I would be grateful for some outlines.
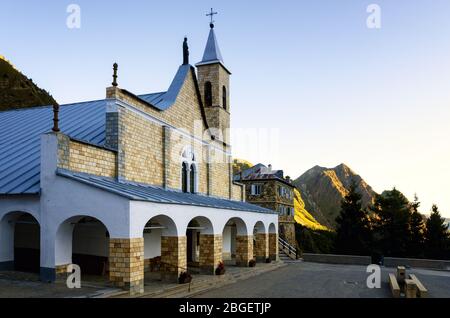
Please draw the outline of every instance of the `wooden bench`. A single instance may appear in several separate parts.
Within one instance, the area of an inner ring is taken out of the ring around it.
[[[394,298],[399,298],[400,296],[400,288],[396,278],[396,275],[392,273],[389,273],[389,282],[392,294]]]
[[[418,290],[416,283],[416,282],[411,279],[405,279],[405,294],[406,298],[417,298]]]
[[[428,296],[428,292],[427,290],[417,277],[413,274],[410,274],[409,277],[412,281],[414,281],[418,289],[418,294],[419,298],[425,298]]]

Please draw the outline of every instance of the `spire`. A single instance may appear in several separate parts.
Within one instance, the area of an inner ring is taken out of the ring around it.
[[[196,64],[197,68],[198,66],[214,64],[219,64],[230,74],[229,70],[225,67],[221,52],[218,43],[215,33],[214,29],[215,27],[213,17],[218,12],[214,12],[211,8],[211,12],[206,15],[211,18],[210,25],[210,30],[206,46],[204,52],[202,60]]]
[[[211,23],[210,28],[210,32],[208,38],[208,39],[201,63],[205,63],[218,62],[223,63],[223,59],[220,50],[214,30],[214,24]]]

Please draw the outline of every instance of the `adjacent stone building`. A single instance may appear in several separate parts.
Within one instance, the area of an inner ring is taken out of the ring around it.
[[[114,65],[113,86],[107,88],[105,99],[55,107],[51,106],[0,112],[0,270],[11,269],[39,271],[43,281],[53,281],[72,263],[80,265],[82,274],[108,275],[111,282],[135,293],[143,291],[145,271],[159,271],[163,279],[175,281],[183,271],[197,271],[212,274],[221,261],[246,267],[255,255],[259,261],[277,258],[278,230],[278,217],[275,211],[245,202],[245,186],[234,181],[232,174],[232,155],[229,137],[231,106],[229,95],[231,74],[225,65],[218,44],[212,23],[203,59],[195,67],[189,64],[189,53],[186,38],[183,44],[183,62],[166,92],[137,95],[118,86],[118,66]]]
[[[258,164],[235,175],[234,180],[245,185],[245,189],[247,202],[278,212],[279,226],[279,233],[280,237],[295,247],[296,245],[294,211],[294,186],[289,177],[285,178],[282,170],[272,170],[271,164],[267,167],[262,164]]]

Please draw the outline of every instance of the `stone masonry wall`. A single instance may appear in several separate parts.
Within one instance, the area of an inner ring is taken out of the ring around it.
[[[220,129],[223,137],[219,140],[225,141],[228,145],[230,141],[229,134],[230,120],[229,75],[225,69],[219,64],[202,65],[198,67],[198,74],[199,88],[201,93],[207,119],[209,126],[215,128]],[[212,85],[212,106],[206,106],[205,95],[205,83],[209,81]],[[223,105],[223,86],[226,86],[227,98],[227,105]]]
[[[144,238],[122,239],[115,239],[111,238],[109,245],[110,250],[109,253],[110,281],[116,286],[129,290],[131,294],[142,293],[144,290]]]
[[[179,276],[182,272],[187,270],[187,266],[186,247],[187,240],[186,236],[173,237],[161,236],[161,269],[162,279],[165,281],[176,282]]]
[[[245,194],[244,189],[245,191],[245,187],[246,186],[234,183],[232,185],[232,200],[239,201],[245,201]]]
[[[278,260],[278,237],[277,233],[269,233],[269,256],[271,260]]]
[[[255,252],[256,260],[260,262],[265,262],[268,257],[269,257],[268,248],[268,242],[269,238],[268,234],[264,233],[257,233],[255,237]]]
[[[201,269],[203,273],[208,274],[213,274],[218,265],[222,260],[222,247],[223,243],[222,235],[214,235],[200,234],[200,247],[199,264]]]
[[[236,237],[236,264],[237,266],[246,267],[248,266],[249,261],[253,259],[253,237],[252,235],[248,236],[238,235]]]
[[[170,188],[181,189],[181,153],[184,146],[191,145],[194,149],[199,160],[198,173],[198,192],[228,199],[233,197],[230,172],[227,161],[214,162],[208,166],[205,160],[208,156],[208,148],[198,141],[193,141],[188,137],[184,136],[174,129],[170,129],[170,147],[170,151],[165,151],[164,146],[168,142],[162,124],[153,122],[134,111],[119,107],[120,115],[111,118],[110,122],[112,125],[117,118],[120,129],[110,131],[118,131],[119,167],[118,165],[119,176],[132,181],[146,183],[159,186],[166,186]],[[130,104],[138,110],[185,131],[189,135],[194,135],[202,140],[206,128],[197,95],[193,76],[190,71],[175,103],[165,111],[160,111],[148,105],[136,98],[115,87],[108,87],[107,92],[107,98],[116,98]],[[215,156],[225,156],[226,147],[220,143],[212,141],[207,141],[222,149],[213,151]],[[211,183],[208,187],[208,173]],[[114,145],[114,138],[109,142]]]
[[[58,134],[58,167],[78,172],[93,174],[112,178],[117,175],[116,160],[117,162],[117,154],[115,151],[84,143],[72,140],[68,137],[62,134]]]

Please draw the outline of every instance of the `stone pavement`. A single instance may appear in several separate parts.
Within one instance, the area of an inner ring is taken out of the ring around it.
[[[392,268],[382,268],[382,284],[380,289],[369,289],[365,286],[368,275],[365,266],[351,265],[339,265],[299,262],[295,262],[274,271],[230,285],[196,295],[195,297],[228,298],[284,298],[288,297],[301,298],[391,298],[388,282],[388,273],[396,270]],[[408,273],[416,274],[428,289],[430,298],[437,297],[450,298],[450,272],[418,269],[409,269]]]
[[[94,282],[82,283],[82,288],[78,289],[68,289],[64,281],[59,281],[52,284],[40,282],[38,274],[17,272],[10,272],[2,271],[0,274],[0,298],[59,298],[82,297],[100,297],[109,293],[116,292],[118,289],[112,289],[100,282]]]

